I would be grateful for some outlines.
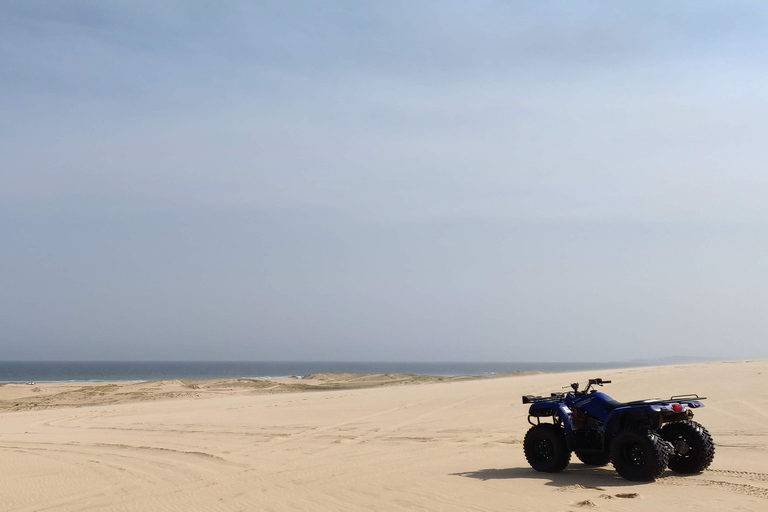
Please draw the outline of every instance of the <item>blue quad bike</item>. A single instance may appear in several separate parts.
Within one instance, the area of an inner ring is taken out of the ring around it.
[[[531,404],[527,419],[532,426],[528,431],[523,442],[525,455],[530,465],[537,471],[554,473],[564,470],[569,463],[572,451],[585,465],[602,466],[611,462],[620,476],[633,481],[651,481],[660,476],[667,467],[677,473],[692,474],[704,471],[713,461],[715,449],[711,435],[703,426],[692,420],[693,410],[704,406],[697,394],[676,395],[668,399],[649,399],[622,403],[593,388],[612,382],[598,378],[589,380],[587,386],[581,391],[578,383],[571,384],[572,391],[552,393],[549,397],[523,395],[523,404]],[[552,421],[541,421],[548,418]]]

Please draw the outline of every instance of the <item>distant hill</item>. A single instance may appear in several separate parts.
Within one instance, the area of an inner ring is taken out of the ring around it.
[[[646,366],[660,365],[685,364],[720,361],[722,359],[696,356],[674,355],[676,356],[668,356],[657,358],[646,358],[632,359],[630,362],[634,364]]]

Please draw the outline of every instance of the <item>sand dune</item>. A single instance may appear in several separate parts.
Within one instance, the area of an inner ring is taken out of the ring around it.
[[[292,382],[204,381],[84,385],[72,384],[16,385],[0,385],[0,458],[0,510],[253,510],[274,511],[419,510],[423,511],[572,510],[587,508],[610,511],[657,510],[768,510],[768,360],[628,369],[583,373],[526,375],[502,378],[440,382],[416,378],[318,375]],[[634,483],[619,478],[612,468],[588,468],[573,457],[570,467],[560,474],[541,474],[529,468],[520,446],[528,426],[520,395],[550,393],[571,382],[596,376],[613,379],[612,385],[603,389],[620,401],[693,392],[709,397],[696,417],[713,435],[718,449],[711,469],[700,475],[681,477],[668,472],[654,483]]]
[[[38,384],[32,383],[0,383],[0,411],[17,411],[39,409],[114,404],[135,401],[145,401],[175,398],[208,398],[216,396],[241,394],[266,394],[345,389],[356,389],[397,385],[409,385],[470,380],[481,378],[497,378],[502,375],[491,377],[450,377],[401,374],[361,374],[349,373],[327,374],[318,373],[301,377],[289,377],[273,379],[209,379],[205,380],[183,379],[143,382],[71,382]]]

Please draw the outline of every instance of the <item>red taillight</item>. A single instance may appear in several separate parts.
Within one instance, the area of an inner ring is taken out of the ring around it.
[[[678,413],[683,411],[684,410],[684,406],[678,403],[673,403],[675,404],[671,404],[671,407],[674,412]]]

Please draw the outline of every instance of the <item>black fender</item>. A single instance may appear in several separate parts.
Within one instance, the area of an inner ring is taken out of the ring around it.
[[[538,418],[545,417],[552,417],[557,422],[561,422],[569,427],[570,427],[570,416],[571,412],[570,408],[559,402],[538,402],[531,405],[529,409],[529,417],[534,417]]]
[[[662,422],[662,415],[658,412],[649,407],[629,407],[616,408],[606,420],[604,431],[606,447],[609,445],[611,439],[617,432],[632,427],[642,426],[647,427],[653,430],[658,430]]]

